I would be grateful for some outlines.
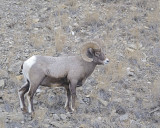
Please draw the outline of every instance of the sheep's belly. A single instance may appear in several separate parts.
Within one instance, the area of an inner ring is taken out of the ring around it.
[[[61,78],[55,79],[57,78],[46,77],[41,83],[42,86],[54,87],[61,86],[68,85],[66,78]]]

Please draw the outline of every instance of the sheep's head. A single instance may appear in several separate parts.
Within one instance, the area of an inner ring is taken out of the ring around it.
[[[107,59],[99,46],[95,43],[88,43],[84,45],[83,45],[81,49],[81,55],[84,60],[88,62],[94,62],[94,63],[99,65],[106,64],[109,62],[109,59]]]

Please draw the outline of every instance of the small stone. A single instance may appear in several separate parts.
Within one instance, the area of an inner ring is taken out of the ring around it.
[[[124,115],[126,112],[124,108],[120,106],[119,105],[116,109],[116,113],[118,113],[120,115]]]
[[[98,120],[101,120],[102,118],[103,117],[98,117]]]
[[[21,121],[21,124],[24,124],[24,121]]]
[[[4,102],[2,97],[0,95],[0,104],[3,104]]]
[[[129,52],[134,52],[136,50],[129,48],[125,49]]]
[[[127,75],[130,76],[134,76],[134,70],[129,67],[127,69]]]
[[[137,9],[137,8],[133,6],[131,7],[130,8],[131,11],[136,11]]]
[[[18,62],[11,65],[8,70],[9,72],[19,75],[19,72],[21,68],[21,66],[23,62],[22,61],[18,61]]]
[[[5,122],[8,123],[10,122],[10,119],[7,118]]]
[[[62,114],[60,115],[62,120],[66,120],[67,116],[64,114]]]
[[[0,89],[3,89],[5,86],[5,82],[2,78],[2,80],[0,80]]]
[[[36,104],[34,105],[38,104],[38,101],[37,100],[33,100],[33,104]]]
[[[53,119],[58,120],[60,120],[60,118],[57,114],[53,114]]]
[[[32,125],[28,125],[28,128],[32,128]]]
[[[42,125],[45,127],[43,128],[47,128],[50,127],[50,126],[51,125],[47,124]]]
[[[0,76],[1,78],[6,77],[8,77],[8,73],[5,71],[1,69],[0,70]]]
[[[128,114],[127,114],[120,116],[120,121],[124,121],[128,120]]]
[[[71,34],[72,32],[72,35],[76,35],[75,34],[72,30]]]
[[[151,11],[155,10],[153,9],[155,8],[151,8]]]
[[[34,20],[33,18],[33,23],[36,23],[40,21],[38,20],[40,19],[36,18]]]
[[[18,75],[17,77],[16,75],[16,79],[19,81],[20,81],[24,78],[23,77],[22,75]]]

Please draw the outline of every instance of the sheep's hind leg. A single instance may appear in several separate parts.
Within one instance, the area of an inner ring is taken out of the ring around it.
[[[19,89],[18,94],[20,102],[20,107],[23,112],[27,112],[26,105],[25,104],[24,97],[25,93],[29,90],[29,82],[27,82]]]
[[[42,75],[40,78],[42,79],[38,79],[39,76],[37,76],[37,78],[35,82],[33,83],[34,82],[30,82],[30,87],[28,92],[27,93],[28,108],[28,110],[29,114],[30,113],[33,118],[34,114],[33,103],[33,97],[37,89],[42,81],[44,80],[45,76]]]
[[[34,86],[31,82],[29,90],[27,93],[28,109],[28,111],[33,117],[34,115],[33,102],[33,97],[36,91],[39,86],[39,84],[34,84]]]
[[[69,105],[70,105],[71,97],[71,93],[69,87],[65,87],[67,92],[67,96],[65,106],[65,108],[69,110],[70,111],[71,111]]]

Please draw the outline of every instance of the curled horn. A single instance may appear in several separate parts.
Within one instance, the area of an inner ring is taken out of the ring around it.
[[[93,58],[88,57],[87,54],[89,48],[91,48],[95,50],[98,50],[99,52],[100,48],[96,43],[91,42],[91,43],[84,44],[81,48],[81,55],[84,60],[88,62],[92,62],[93,60]]]

